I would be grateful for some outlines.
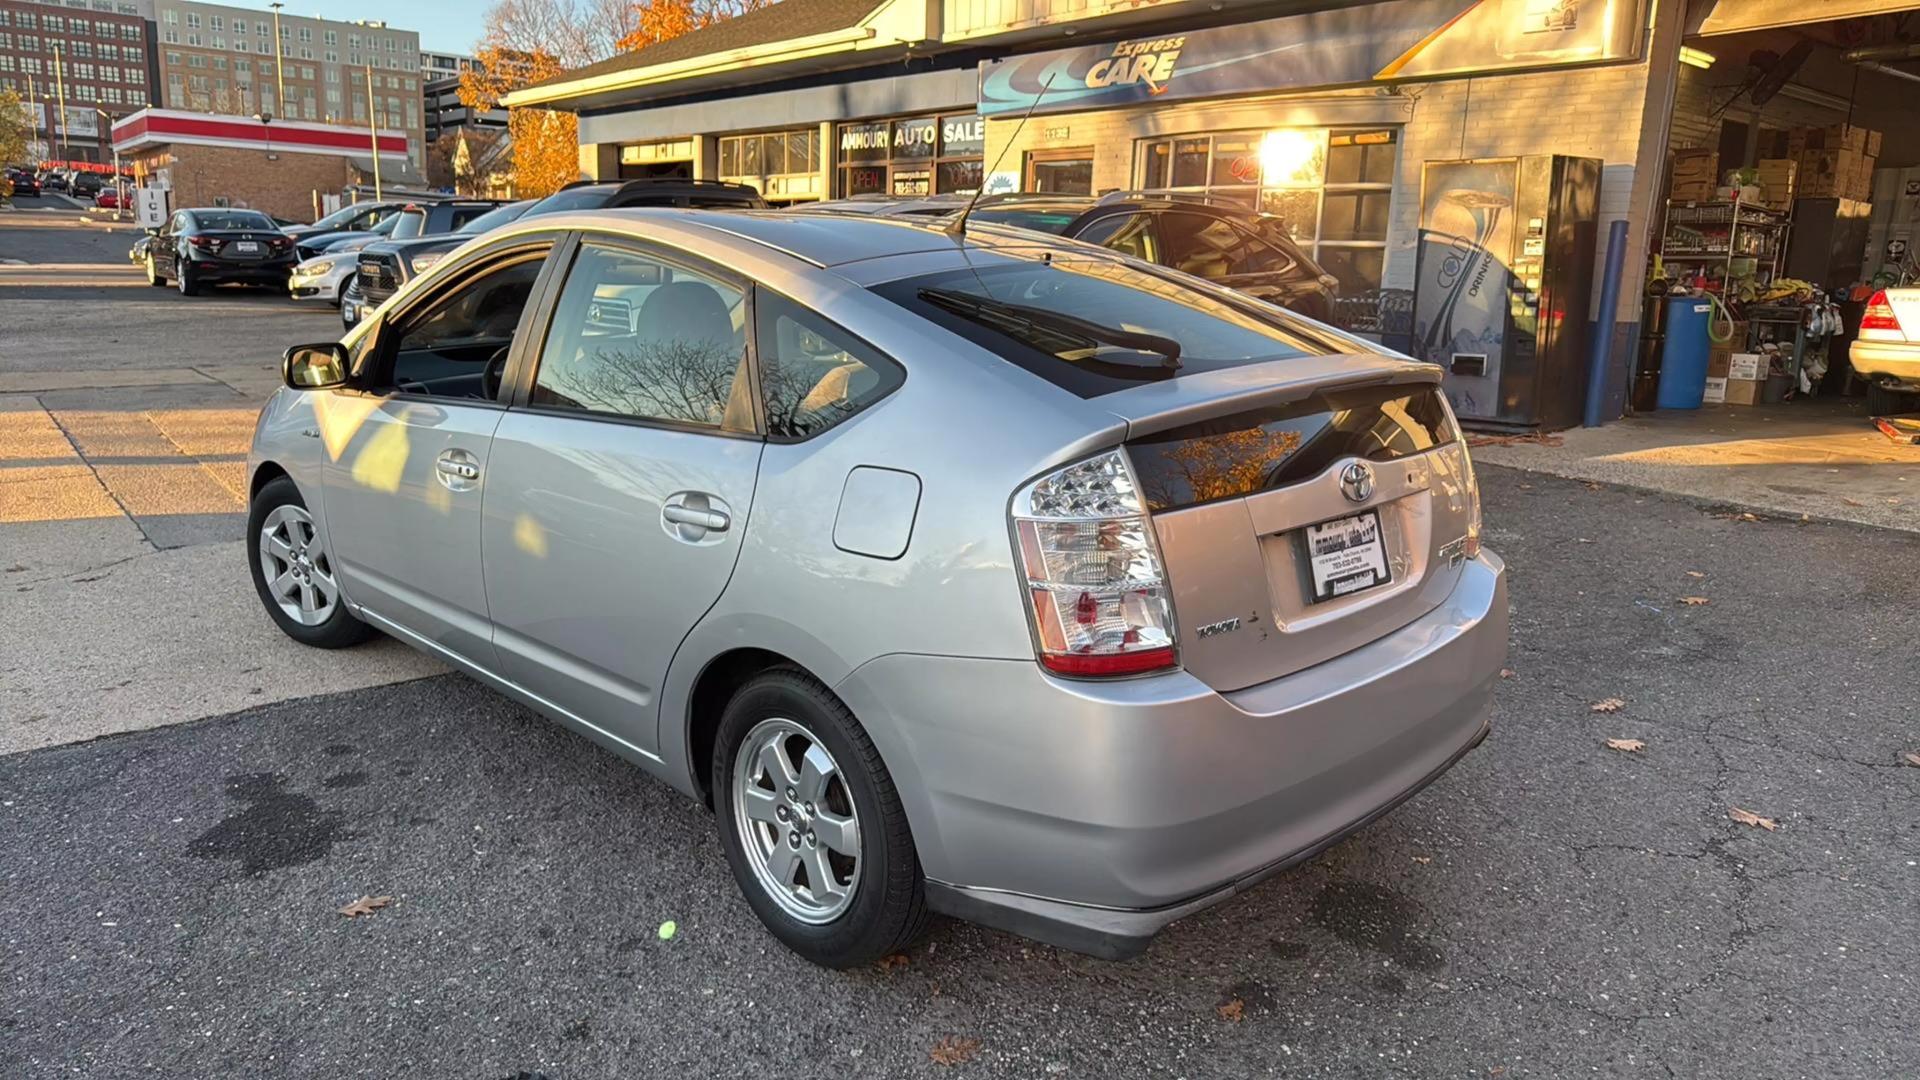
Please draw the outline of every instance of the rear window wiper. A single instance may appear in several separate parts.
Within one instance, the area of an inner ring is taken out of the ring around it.
[[[956,314],[967,317],[1054,354],[1094,349],[1105,344],[1161,357],[1157,367],[1171,372],[1181,368],[1179,343],[1165,336],[1105,326],[1085,319],[1040,308],[1001,301],[956,290],[940,288],[922,288],[918,297]],[[1098,362],[1112,363],[1103,356]]]

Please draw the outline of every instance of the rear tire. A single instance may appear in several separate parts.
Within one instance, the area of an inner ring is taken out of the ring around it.
[[[176,283],[179,293],[184,296],[195,296],[201,291],[201,287],[192,270],[190,259],[179,263],[176,268]]]
[[[1885,388],[1877,383],[1869,383],[1866,398],[1866,406],[1869,414],[1875,416],[1896,415],[1913,411],[1920,407],[1920,398],[1910,392]]]
[[[711,764],[712,788],[722,845],[745,898],[771,934],[800,956],[825,967],[847,970],[907,948],[924,930],[930,916],[917,855],[899,795],[873,743],[846,706],[821,684],[798,670],[778,669],[759,675],[739,690],[724,709]],[[844,900],[824,903],[811,884],[789,888],[777,899],[773,882],[781,845],[791,840],[799,870],[791,880],[807,877],[808,866],[821,866],[834,879],[827,892],[842,888],[839,877],[847,876]],[[779,780],[762,754],[741,748],[780,745],[797,779]],[[832,838],[858,850],[850,862]],[[764,846],[766,832],[772,832],[772,852]]]
[[[313,528],[313,521],[292,478],[281,476],[264,485],[253,501],[248,517],[247,546],[252,579],[266,611],[280,629],[294,640],[313,647],[331,649],[354,645],[371,637],[373,629],[349,612],[339,587],[332,557]],[[310,611],[304,600],[313,600]]]

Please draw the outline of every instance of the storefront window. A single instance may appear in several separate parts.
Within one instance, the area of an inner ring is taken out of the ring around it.
[[[771,201],[800,201],[821,198],[820,183],[821,158],[818,129],[804,129],[748,135],[722,137],[719,141],[719,172],[720,179],[752,185]]]
[[[906,197],[977,190],[983,173],[984,123],[976,114],[956,114],[841,124],[837,130],[839,195],[886,194]]]
[[[1380,287],[1396,163],[1396,132],[1390,129],[1360,131],[1288,128],[1173,137],[1142,144],[1142,188],[1196,191],[1237,201],[1279,217],[1295,241],[1341,282],[1342,294],[1354,297]]]

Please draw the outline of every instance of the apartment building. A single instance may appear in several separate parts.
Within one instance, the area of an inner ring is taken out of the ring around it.
[[[104,161],[102,133],[112,120],[148,105],[154,98],[156,74],[149,49],[150,0],[0,0],[0,89],[18,91],[34,116],[36,151],[47,159]],[[59,111],[64,92],[65,114]]]
[[[371,123],[406,134],[409,158],[417,171],[422,165],[423,129],[421,54],[418,33],[377,22],[351,22],[265,11],[183,0],[154,0],[160,103],[169,109],[364,127]]]
[[[479,67],[479,61],[471,55],[439,52],[421,52],[420,57],[420,76],[424,83],[430,83],[450,78],[457,78],[462,72]]]

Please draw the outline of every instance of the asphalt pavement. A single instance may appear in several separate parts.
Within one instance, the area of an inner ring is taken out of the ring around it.
[[[43,683],[88,627],[110,636],[114,605],[75,601],[86,573],[41,575],[33,590],[60,590],[34,618],[78,624],[56,647],[14,632],[23,595],[0,579],[0,736],[17,729],[21,702],[43,702],[33,749],[0,755],[0,1076],[596,1078],[644,1076],[1521,1077],[1882,1078],[1912,1075],[1920,1009],[1914,962],[1920,934],[1920,769],[1911,688],[1920,627],[1920,536],[1732,511],[1665,496],[1491,468],[1483,470],[1489,542],[1511,565],[1514,648],[1488,742],[1421,795],[1311,862],[1169,930],[1144,957],[1115,965],[945,920],[901,962],[846,974],[813,969],[772,942],[736,893],[707,812],[616,758],[460,676],[408,670],[392,642],[330,655],[287,652],[248,620],[235,540],[148,552],[127,564],[174,566],[174,615],[205,614],[170,657],[257,689],[261,706],[196,720],[236,697],[216,693],[146,730],[97,693],[81,725]],[[197,689],[166,665],[125,665],[119,677],[152,708]],[[302,694],[327,665],[388,684]],[[0,282],[0,372],[12,370],[14,302]],[[392,903],[354,919],[338,910],[364,895]],[[0,522],[0,552],[26,524]],[[1735,822],[1735,808],[1778,828]]]

